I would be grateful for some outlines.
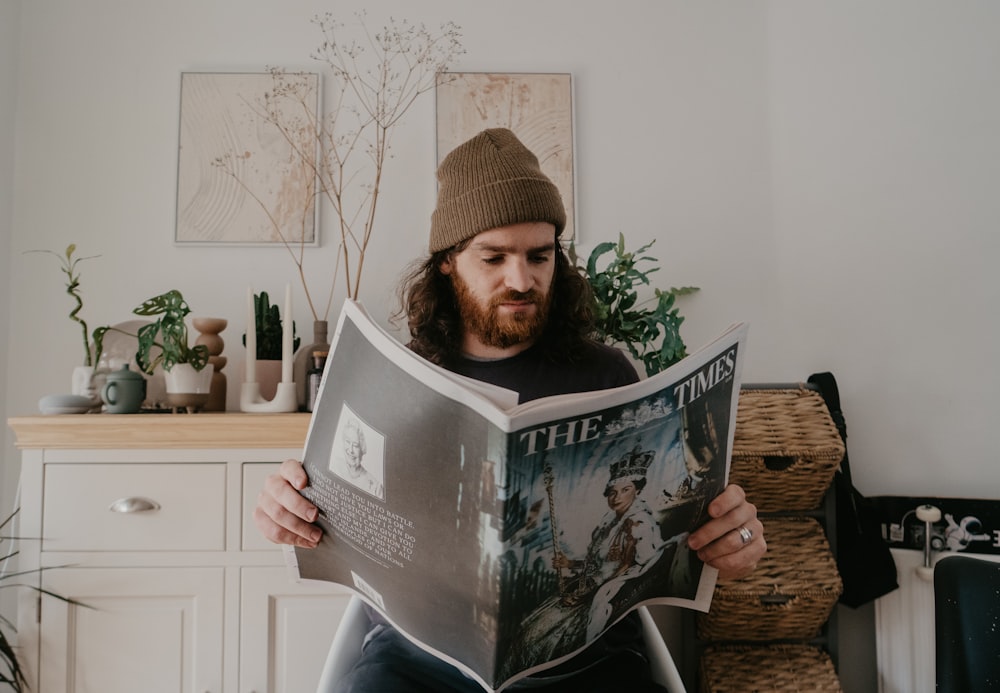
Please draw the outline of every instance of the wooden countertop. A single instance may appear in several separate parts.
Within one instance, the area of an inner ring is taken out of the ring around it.
[[[80,414],[15,417],[8,419],[8,424],[15,431],[17,447],[21,449],[42,448],[106,449],[125,448],[302,448],[311,417],[306,413],[273,414],[232,412],[228,413],[165,414]]]

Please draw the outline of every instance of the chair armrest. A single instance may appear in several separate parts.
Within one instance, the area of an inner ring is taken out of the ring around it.
[[[363,642],[366,635],[371,628],[371,624],[359,598],[352,596],[335,633],[317,688],[317,693],[325,693],[332,689],[333,685],[348,672],[360,656]]]

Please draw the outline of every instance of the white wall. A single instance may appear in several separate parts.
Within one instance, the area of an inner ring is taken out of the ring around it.
[[[777,281],[768,297],[782,317],[779,330],[760,337],[779,352],[764,367],[773,374],[829,368],[842,380],[855,479],[867,493],[1000,498],[1000,471],[991,429],[997,422],[1000,372],[996,362],[997,321],[993,317],[1000,294],[995,264],[1000,260],[1000,92],[996,82],[1000,59],[1000,7],[993,2],[775,3],[769,19],[770,160]]]
[[[841,379],[858,483],[869,493],[979,495],[987,478],[1000,479],[985,432],[998,413],[993,399],[1000,373],[987,352],[997,329],[989,316],[1000,291],[989,265],[997,256],[998,91],[992,78],[998,59],[1000,6],[983,2],[741,2],[690,3],[629,0],[589,10],[571,2],[483,4],[441,0],[413,5],[399,0],[368,9],[372,26],[392,13],[435,25],[450,18],[462,26],[468,51],[456,70],[571,71],[575,79],[579,217],[584,244],[625,232],[634,245],[657,237],[665,284],[697,284],[703,291],[684,302],[686,340],[696,346],[733,319],[751,321],[748,380],[790,381],[829,368]],[[229,374],[239,374],[242,296],[248,283],[277,290],[296,279],[291,260],[276,249],[177,247],[173,246],[179,74],[185,70],[307,66],[318,35],[308,18],[329,8],[322,2],[149,2],[36,0],[21,9],[17,67],[16,102],[5,89],[4,109],[17,105],[15,178],[2,194],[12,201],[12,284],[24,298],[11,304],[8,413],[29,413],[42,394],[63,391],[81,352],[54,259],[22,252],[77,243],[81,253],[102,255],[82,265],[86,316],[92,324],[125,320],[139,300],[169,288],[181,288],[196,312],[229,317]],[[400,127],[363,297],[376,314],[386,314],[396,271],[422,250],[434,195],[433,97],[426,95]],[[325,288],[333,247],[310,250],[305,264],[316,291]],[[295,315],[304,333],[311,322],[300,294]]]
[[[34,0],[21,6],[18,32],[16,5],[3,4],[1,51],[0,90],[0,152],[11,143],[11,111],[17,105],[14,175],[0,157],[0,204],[0,231],[12,224],[8,261],[17,295],[0,327],[8,342],[6,415],[33,413],[40,395],[68,390],[70,369],[82,358],[60,276],[51,258],[22,252],[77,243],[82,253],[102,256],[83,265],[84,314],[92,324],[123,321],[142,299],[174,287],[182,290],[197,314],[231,318],[226,333],[231,404],[242,361],[242,298],[248,284],[274,292],[295,279],[293,263],[280,250],[173,246],[179,74],[186,70],[305,67],[319,36],[309,21],[313,14],[368,5],[370,27],[393,15],[436,25],[450,19],[462,26],[467,51],[455,70],[572,72],[575,84],[578,219],[584,245],[625,232],[633,246],[655,239],[665,285],[697,284],[703,290],[683,303],[685,339],[694,347],[736,319],[752,323],[746,381],[791,382],[828,369],[840,379],[856,482],[867,494],[998,496],[1000,473],[990,432],[999,415],[1000,372],[993,357],[1000,286],[995,269],[1000,233],[1000,95],[995,77],[1000,58],[1000,5],[990,2],[757,0],[702,3],[638,0],[586,4],[564,0],[476,3],[448,0],[323,3],[316,0],[246,1]],[[429,95],[414,107],[399,130],[362,298],[376,315],[386,315],[398,269],[423,249],[434,198],[434,106]],[[307,254],[309,280],[322,292],[334,253],[330,243]],[[295,316],[302,331],[312,321],[298,292]]]
[[[10,260],[14,164],[15,120],[18,34],[19,0],[0,0],[0,292],[0,388],[0,392],[7,393],[8,336],[10,331],[10,307],[14,297],[14,288],[10,280],[11,260]],[[12,506],[18,471],[15,458],[5,445],[0,470],[0,520]],[[2,397],[0,401],[0,421],[6,421],[8,397]]]

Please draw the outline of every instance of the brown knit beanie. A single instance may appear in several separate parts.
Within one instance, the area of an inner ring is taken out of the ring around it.
[[[535,222],[549,222],[555,226],[557,235],[563,231],[566,223],[566,214],[558,188],[542,173],[536,156],[525,147],[509,129],[486,129],[457,147],[445,157],[438,170],[439,191],[437,208],[432,215],[429,248],[431,253],[449,248],[486,230],[518,223]]]

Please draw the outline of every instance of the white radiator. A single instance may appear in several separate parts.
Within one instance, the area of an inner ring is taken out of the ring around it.
[[[879,693],[935,693],[935,626],[933,582],[919,576],[916,569],[923,565],[923,553],[915,550],[891,549],[897,568],[899,588],[876,601],[876,638]],[[963,554],[1000,562],[999,555],[967,554]],[[953,554],[934,552],[934,560]]]

